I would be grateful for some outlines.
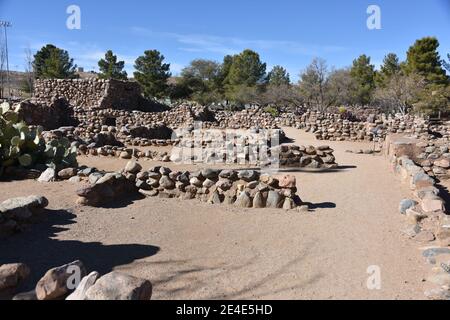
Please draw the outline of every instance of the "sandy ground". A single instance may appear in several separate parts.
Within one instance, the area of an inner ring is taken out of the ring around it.
[[[401,236],[406,224],[398,211],[399,200],[410,196],[410,191],[389,171],[387,162],[382,156],[347,154],[346,149],[370,148],[370,144],[341,142],[330,142],[341,168],[332,172],[318,173],[292,172],[297,177],[300,196],[304,201],[312,203],[312,212],[305,213],[252,209],[244,210],[226,206],[213,206],[194,201],[155,199],[131,200],[126,203],[116,203],[109,208],[82,208],[74,206],[76,185],[69,183],[39,184],[33,181],[0,183],[0,201],[15,196],[38,194],[47,196],[51,202],[48,221],[35,226],[23,233],[0,243],[0,263],[23,261],[33,267],[32,284],[48,269],[78,259],[82,260],[89,270],[96,270],[103,273],[118,270],[151,280],[154,285],[154,299],[424,299],[422,278],[426,275],[418,244]],[[107,170],[123,168],[125,161],[102,158],[84,158],[81,162]],[[287,135],[301,145],[323,145],[312,136],[294,129],[286,129]],[[373,265],[381,267],[381,290],[367,289],[368,267]],[[154,166],[154,162],[143,162],[144,168]]]

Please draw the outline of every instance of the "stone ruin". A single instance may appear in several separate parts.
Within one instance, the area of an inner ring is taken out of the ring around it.
[[[77,192],[79,205],[96,206],[102,206],[123,196],[138,193],[146,197],[177,198],[184,200],[190,200],[195,199],[215,205],[225,204],[245,208],[269,208],[291,210],[303,205],[302,201],[297,194],[297,183],[295,177],[287,175],[278,177],[252,170],[227,170],[205,169],[194,172],[178,172],[164,167],[156,166],[146,172],[138,162],[130,160],[122,172],[104,173],[92,173],[89,177],[89,184],[81,188]]]
[[[147,102],[142,96],[141,89],[138,83],[129,81],[92,79],[37,79],[34,85],[34,97],[38,100],[44,101],[51,97],[58,97],[63,98],[72,106],[94,109],[105,109],[110,108],[128,110],[141,110],[148,107]]]

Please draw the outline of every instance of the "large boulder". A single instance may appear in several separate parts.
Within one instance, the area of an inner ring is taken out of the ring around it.
[[[87,299],[86,294],[89,288],[91,288],[99,278],[100,276],[98,272],[92,272],[92,273],[84,277],[79,284],[74,292],[67,297],[66,300],[71,300],[80,301],[85,300]]]
[[[150,300],[152,293],[152,285],[150,281],[134,277],[117,272],[112,272],[98,279],[95,284],[87,290],[86,295],[87,300]]]
[[[0,266],[0,292],[9,289],[14,289],[23,283],[24,280],[29,277],[30,273],[30,269],[24,264],[19,263],[15,264],[5,264]]]
[[[35,214],[41,213],[43,209],[48,206],[49,202],[45,197],[39,196],[31,196],[27,197],[22,197],[9,199],[0,204],[0,212],[2,216],[8,219],[12,219],[18,221],[24,221],[29,219]]]
[[[74,275],[74,269],[80,277],[84,277],[86,274],[86,269],[81,261],[76,261],[69,264],[55,268],[49,270],[39,281],[36,286],[36,295],[39,300],[52,300],[64,298],[70,291],[68,287],[68,281],[70,277]]]

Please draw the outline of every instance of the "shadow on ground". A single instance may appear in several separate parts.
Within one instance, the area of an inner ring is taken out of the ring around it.
[[[256,265],[261,263],[260,258],[256,256],[249,257],[247,260],[230,264],[231,258],[222,263],[210,263],[211,256],[206,259],[184,260],[140,261],[129,267],[119,268],[125,271],[129,268],[137,267],[152,270],[163,270],[154,274],[158,275],[151,279],[154,289],[159,299],[203,299],[212,300],[257,299],[290,293],[294,290],[302,290],[326,277],[322,273],[316,272],[301,280],[291,282],[287,286],[285,281],[280,281],[287,275],[291,275],[298,272],[302,267],[314,245],[306,245],[308,251],[303,250],[295,257],[259,277],[255,276],[252,271]],[[249,275],[240,281],[244,284],[236,285],[236,278],[243,274]]]
[[[333,209],[337,207],[338,206],[334,203],[330,202],[325,202],[321,203],[303,203],[309,207],[309,211],[314,211],[318,209]]]
[[[278,171],[285,173],[289,173],[302,172],[316,174],[330,173],[343,172],[347,171],[351,169],[357,169],[357,166],[349,165],[345,165],[347,166],[339,166],[336,168],[327,169],[319,168],[321,169],[303,168],[280,168]]]
[[[446,213],[449,213],[450,211],[450,193],[448,187],[445,186],[439,183],[435,185],[439,190],[439,195],[445,202],[445,207]]]
[[[146,197],[140,194],[136,193],[130,193],[125,196],[121,198],[103,205],[97,206],[99,208],[110,209],[114,209],[125,208],[133,204],[137,201],[145,199]]]
[[[72,213],[68,211],[62,210],[55,211],[51,210],[47,210],[47,217],[46,221],[29,227],[30,229],[4,240],[0,241],[0,264],[21,262],[27,264],[31,269],[32,273],[30,279],[27,280],[24,289],[28,290],[32,289],[37,282],[45,273],[49,269],[69,263],[76,260],[81,260],[85,265],[88,272],[97,271],[101,274],[105,274],[110,272],[117,266],[129,264],[136,260],[146,258],[155,255],[159,252],[160,248],[149,245],[128,244],[118,245],[105,245],[99,242],[63,241],[54,239],[58,234],[67,230],[67,226],[74,224],[76,216]]]

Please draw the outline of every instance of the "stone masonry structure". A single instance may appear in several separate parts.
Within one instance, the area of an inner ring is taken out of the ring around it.
[[[37,100],[46,100],[50,97],[58,97],[65,98],[70,105],[78,107],[97,109],[105,109],[110,108],[114,109],[135,110],[145,110],[148,106],[148,102],[142,96],[139,84],[135,82],[126,81],[95,79],[47,79],[43,80],[36,80],[34,90],[34,95]]]

